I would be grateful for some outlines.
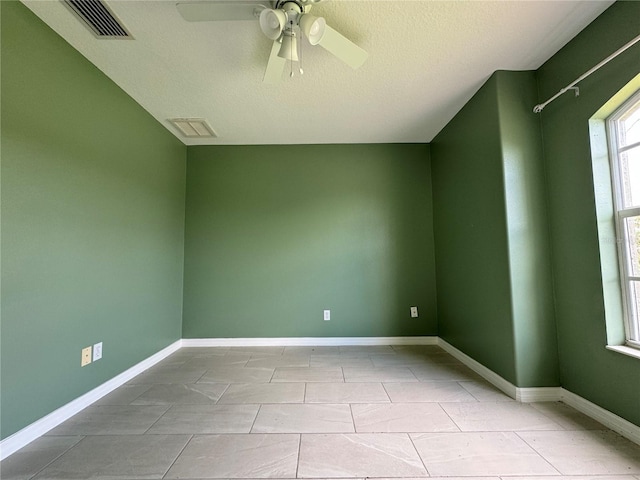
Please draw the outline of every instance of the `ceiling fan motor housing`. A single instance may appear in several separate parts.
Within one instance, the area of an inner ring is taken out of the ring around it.
[[[296,28],[303,13],[304,9],[298,0],[283,0],[277,2],[274,9],[264,9],[260,14],[259,20],[261,29],[266,36],[273,40],[277,40],[283,36],[294,36],[294,28]]]
[[[306,9],[310,8],[315,4],[316,4],[321,2],[325,0],[276,0],[274,8],[282,8],[287,3],[296,3],[300,8],[300,9],[306,13]]]
[[[285,0],[280,8],[284,12],[287,17],[287,24],[284,30],[291,30],[294,26],[298,25],[298,20],[300,16],[303,12],[303,8],[301,4],[297,1],[293,0]]]

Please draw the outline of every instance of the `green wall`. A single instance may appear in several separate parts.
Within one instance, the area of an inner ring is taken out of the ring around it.
[[[1,1],[1,65],[2,125],[1,140],[2,246],[1,425],[4,438],[99,385],[181,337],[184,202],[186,147],[69,45],[18,2]],[[104,341],[104,359],[80,368],[80,349]]]
[[[536,98],[536,80],[533,72],[499,72],[495,73],[432,142],[434,198],[434,222],[438,291],[439,336],[519,387],[558,385],[556,333],[554,325],[541,141],[538,119],[530,110]]]
[[[510,294],[508,243],[497,98],[497,76],[493,75],[444,129],[436,136],[431,145],[432,163],[438,304],[439,336],[511,382],[516,381],[514,344]]]
[[[437,335],[429,145],[337,145],[192,147],[188,148],[183,333],[184,338],[215,337],[395,336]],[[410,318],[409,306],[419,306],[419,318]],[[331,309],[331,321],[323,321],[323,309]]]
[[[560,385],[636,424],[640,424],[638,360],[604,349],[607,340],[588,120],[639,71],[640,44],[581,83],[580,98],[566,94],[547,107],[541,115],[531,114],[532,105],[546,99],[640,32],[640,2],[617,2],[536,72],[496,72],[430,145],[333,145],[185,147],[99,71],[18,2],[1,1],[1,245],[1,435],[3,439],[180,338],[438,335],[519,387]],[[104,341],[104,359],[80,369],[80,348]],[[419,319],[408,316],[411,305],[419,306]],[[323,322],[322,309],[331,309],[332,320]]]
[[[546,208],[546,189],[539,115],[532,113],[532,105],[537,104],[537,86],[534,72],[502,72],[496,72],[497,86],[497,99],[505,196],[505,206],[508,240],[509,266],[517,385],[521,387],[548,386],[559,386],[557,338],[554,315],[548,222]]]
[[[640,426],[640,361],[605,349],[607,339],[594,190],[589,131],[589,119],[619,90],[640,72],[640,43],[629,50],[580,83],[580,97],[567,93],[548,105],[541,114],[549,198],[549,212],[555,291],[555,304],[559,346],[561,383],[563,387]],[[540,100],[544,101],[640,33],[640,2],[617,2],[539,69],[538,74]]]

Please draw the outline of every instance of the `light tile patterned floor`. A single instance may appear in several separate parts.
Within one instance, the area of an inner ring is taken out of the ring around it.
[[[5,460],[0,466],[2,480],[145,479],[342,479],[445,478],[449,480],[554,480],[640,480],[640,446],[628,441],[589,418],[560,403],[520,404],[507,397],[438,347],[433,346],[184,348]]]

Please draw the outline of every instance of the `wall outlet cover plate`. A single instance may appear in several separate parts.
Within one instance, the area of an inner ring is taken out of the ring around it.
[[[83,367],[91,363],[92,361],[92,347],[90,346],[83,349],[82,348],[81,359],[81,367]]]
[[[93,360],[94,362],[102,358],[102,342],[100,342],[93,345]]]

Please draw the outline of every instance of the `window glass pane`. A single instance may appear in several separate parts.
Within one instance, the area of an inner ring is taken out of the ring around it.
[[[617,213],[615,217],[616,228],[620,235],[618,246],[620,265],[624,268],[621,272],[621,287],[625,308],[625,327],[630,344],[640,349],[640,215],[638,211],[640,207],[640,90],[615,113],[607,124],[610,129],[608,133],[612,139],[611,166],[615,176],[612,181]]]
[[[639,324],[640,312],[640,281],[630,281],[629,304],[628,306],[630,319],[629,325],[630,329],[630,339],[636,342],[640,342]]]
[[[635,143],[640,142],[640,100],[631,107],[629,111],[622,116],[618,122],[618,129],[619,145],[622,146],[630,145]]]
[[[627,208],[640,206],[640,146],[620,154],[620,176],[622,191],[623,203],[622,208]]]
[[[627,242],[628,266],[630,275],[636,277],[640,277],[640,216],[636,216],[632,217],[625,218],[625,234]]]

